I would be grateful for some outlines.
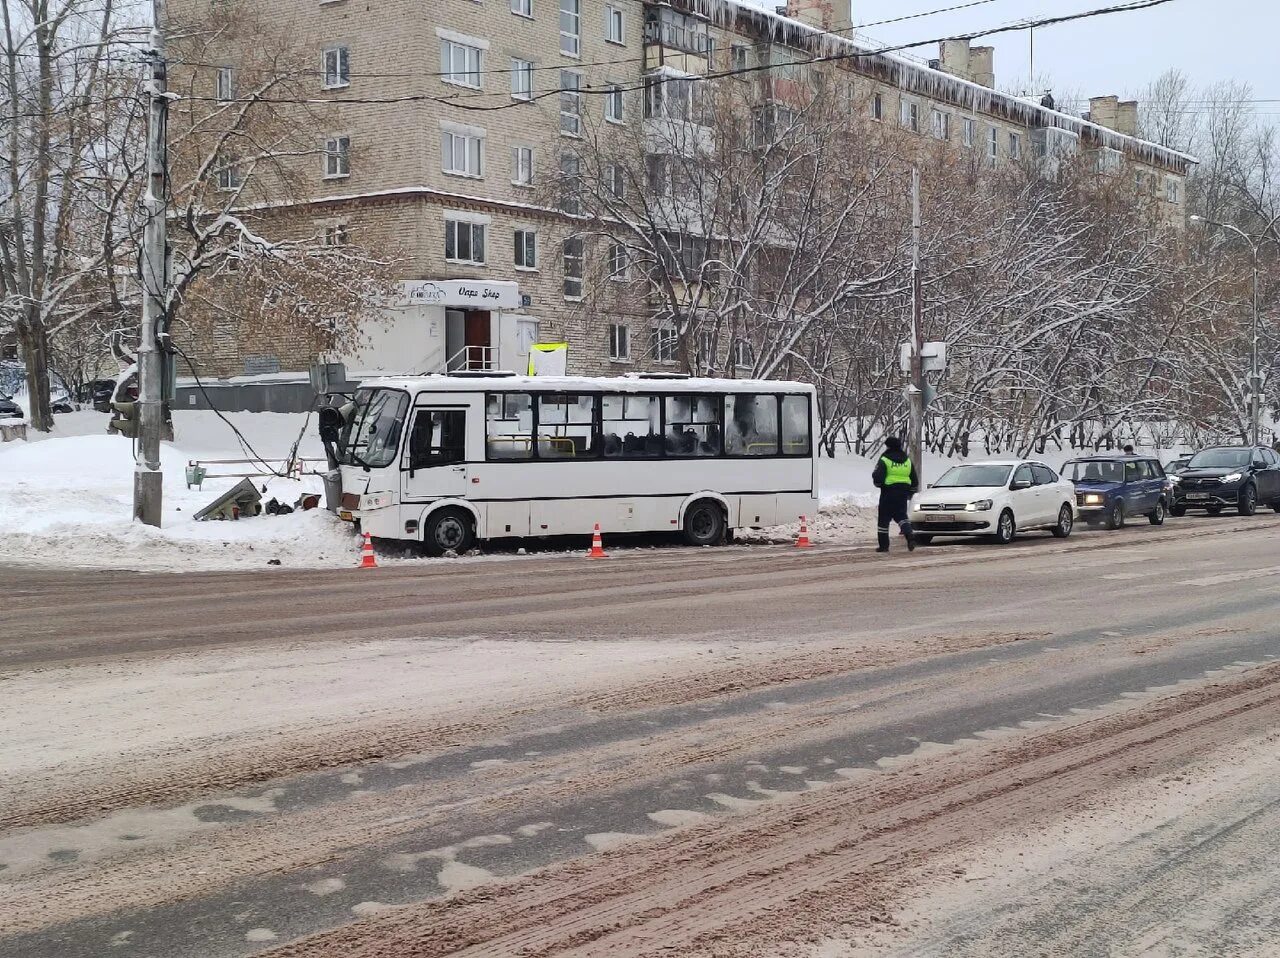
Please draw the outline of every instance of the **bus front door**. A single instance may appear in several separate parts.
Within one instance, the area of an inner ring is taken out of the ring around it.
[[[402,468],[402,503],[421,502],[442,498],[466,496],[468,480],[465,447],[467,408],[417,407],[414,413]]]

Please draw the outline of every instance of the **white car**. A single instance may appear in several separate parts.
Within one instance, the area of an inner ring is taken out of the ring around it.
[[[929,544],[935,536],[988,536],[1000,543],[1009,543],[1021,530],[1048,529],[1057,538],[1070,536],[1075,520],[1075,489],[1073,483],[1060,477],[1057,472],[1041,462],[1026,460],[993,460],[955,465],[911,501],[910,518],[920,544]]]

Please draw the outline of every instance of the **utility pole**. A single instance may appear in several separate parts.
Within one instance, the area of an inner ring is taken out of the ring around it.
[[[167,132],[168,95],[166,89],[166,64],[163,31],[163,0],[152,0],[153,22],[149,55],[151,70],[147,88],[148,97],[146,219],[141,262],[143,301],[139,350],[137,359],[139,383],[138,409],[138,435],[135,451],[133,518],[151,526],[161,526],[162,476],[160,464],[160,444],[163,425],[164,381],[164,358],[160,342],[165,322],[168,287],[166,248]]]
[[[923,459],[924,378],[922,353],[923,349],[921,254],[920,246],[921,228],[921,212],[920,201],[921,179],[919,167],[912,165],[912,309],[910,351],[910,382],[908,388],[909,410],[909,426],[908,449],[918,475],[923,475]]]
[[[1253,265],[1252,278],[1253,285],[1252,294],[1252,329],[1250,391],[1251,444],[1255,446],[1259,445],[1260,439],[1261,406],[1262,397],[1259,346],[1260,326],[1259,299],[1259,243],[1252,242]]]

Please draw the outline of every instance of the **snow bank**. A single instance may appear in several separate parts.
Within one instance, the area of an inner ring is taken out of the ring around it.
[[[263,515],[238,521],[192,521],[192,514],[238,482],[238,478],[206,479],[202,489],[186,489],[184,468],[190,458],[243,458],[230,429],[220,422],[221,434],[200,421],[177,417],[176,432],[180,439],[189,431],[190,444],[163,444],[164,504],[162,528],[155,529],[131,521],[133,470],[132,444],[124,438],[103,434],[108,417],[99,413],[78,413],[58,417],[58,428],[52,436],[32,435],[35,441],[0,444],[0,561],[39,565],[109,567],[164,571],[266,567],[271,558],[290,568],[352,565],[357,545],[349,527],[321,509],[277,517]],[[244,428],[263,456],[285,455],[301,425],[302,416],[272,416],[269,420]],[[302,492],[321,492],[320,477],[308,476],[301,480],[273,478],[254,480],[267,488],[264,498],[293,504]],[[292,436],[285,442],[271,441],[270,432],[284,433],[284,423],[270,420],[289,420]],[[77,430],[93,427],[93,434],[74,435]]]

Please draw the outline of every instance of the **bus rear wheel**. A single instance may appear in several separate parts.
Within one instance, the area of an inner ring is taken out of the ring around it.
[[[725,537],[727,524],[724,510],[720,504],[711,500],[699,500],[691,505],[686,511],[684,519],[683,532],[684,541],[690,545],[697,546],[718,545],[723,543]]]
[[[466,553],[475,545],[476,537],[472,516],[463,509],[456,507],[446,507],[435,512],[428,518],[424,532],[424,546],[429,555],[440,556],[450,550],[459,555]]]

